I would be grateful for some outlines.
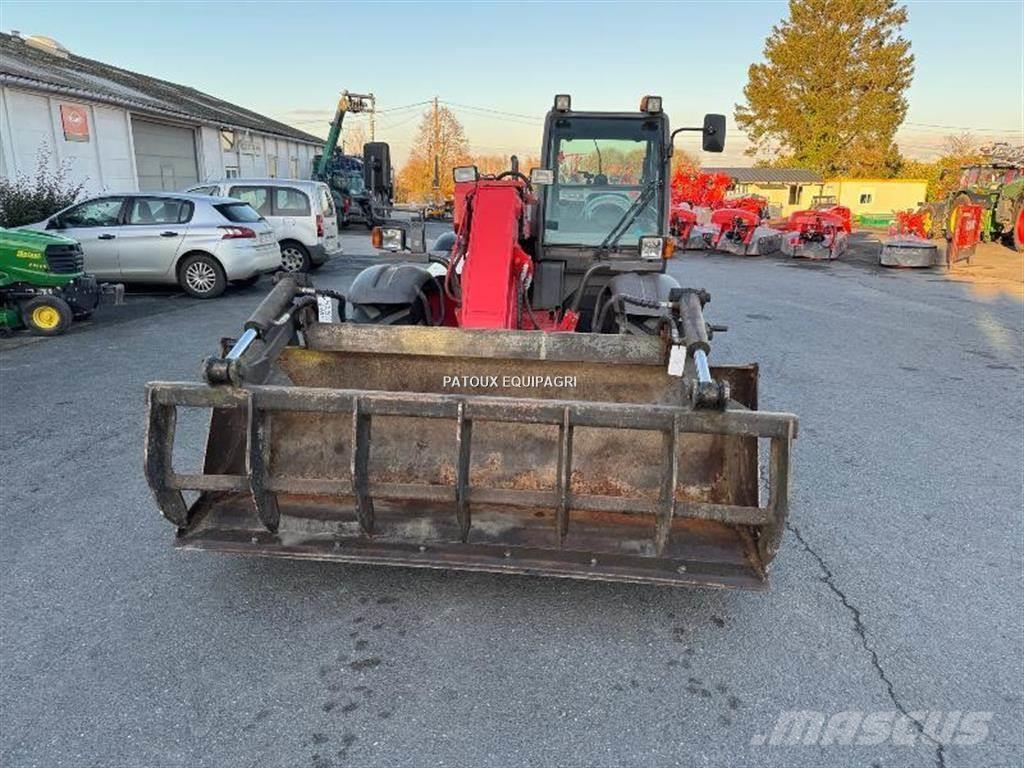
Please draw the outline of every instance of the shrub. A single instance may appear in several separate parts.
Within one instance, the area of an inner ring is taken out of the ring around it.
[[[54,172],[50,170],[51,151],[45,144],[38,152],[37,167],[33,177],[20,172],[15,178],[0,178],[0,226],[7,228],[16,227],[39,221],[74,203],[82,193],[85,185],[84,181],[76,183],[70,179],[71,164],[66,160],[59,164]]]

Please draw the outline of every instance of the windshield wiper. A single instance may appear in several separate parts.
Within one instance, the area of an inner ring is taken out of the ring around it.
[[[649,202],[654,193],[660,184],[660,178],[652,178],[644,187],[636,199],[610,231],[598,249],[597,254],[609,251],[617,246],[618,242]]]

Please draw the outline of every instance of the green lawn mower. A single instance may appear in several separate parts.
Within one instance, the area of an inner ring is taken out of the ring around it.
[[[7,332],[24,327],[35,335],[54,336],[64,333],[75,319],[87,319],[102,300],[112,299],[113,303],[120,304],[123,300],[123,284],[98,284],[95,278],[84,273],[82,247],[74,240],[54,234],[20,229],[0,229],[0,332]]]

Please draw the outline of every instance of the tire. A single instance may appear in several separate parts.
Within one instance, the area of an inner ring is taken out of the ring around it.
[[[216,298],[224,292],[227,282],[223,269],[214,258],[205,254],[194,254],[184,258],[179,267],[179,284],[186,293],[196,298],[205,299]]]
[[[262,275],[258,273],[247,278],[234,280],[231,281],[232,284],[241,287],[249,287],[257,283],[262,276]]]
[[[22,322],[32,334],[40,336],[57,336],[66,332],[73,320],[73,313],[69,304],[60,297],[48,295],[34,297],[21,305]]]
[[[1024,252],[1024,197],[1020,197],[1017,201],[1013,209],[1013,213],[1011,219],[1011,229],[1009,241],[1014,250],[1018,252]]]
[[[311,263],[309,253],[303,245],[294,241],[285,241],[280,244],[282,259],[282,269],[287,273],[305,272],[309,271]]]

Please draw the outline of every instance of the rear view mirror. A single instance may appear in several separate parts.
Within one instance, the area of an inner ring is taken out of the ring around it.
[[[704,151],[711,152],[722,152],[725,144],[726,120],[724,115],[718,114],[706,114],[704,119],[702,147]]]
[[[385,142],[369,142],[364,145],[363,154],[364,185],[371,194],[382,193],[389,197],[392,185],[390,156],[389,145]]]

